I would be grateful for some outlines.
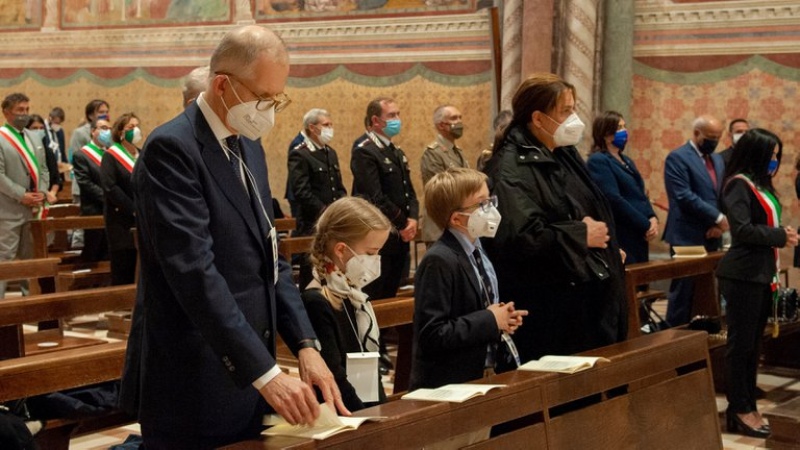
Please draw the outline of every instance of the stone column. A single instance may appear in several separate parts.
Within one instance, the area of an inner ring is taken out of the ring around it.
[[[241,25],[246,25],[255,23],[252,10],[251,9],[251,5],[249,0],[235,0],[235,12],[234,23]]]
[[[576,87],[576,111],[590,130],[594,114],[594,106],[596,62],[596,40],[598,13],[598,0],[571,0],[566,7],[566,26],[563,30],[564,35],[562,40],[564,53],[562,77]]]
[[[603,53],[601,84],[601,110],[618,110],[625,118],[629,117],[632,102],[633,68],[634,6],[634,0],[605,1],[605,14],[603,38]]]
[[[502,47],[502,66],[501,95],[500,103],[501,109],[510,109],[513,96],[521,80],[522,48],[523,0],[507,0],[503,6]]]

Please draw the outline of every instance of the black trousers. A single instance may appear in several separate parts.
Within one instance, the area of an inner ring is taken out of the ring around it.
[[[110,264],[112,285],[122,285],[134,283],[137,257],[137,252],[134,248],[130,249],[110,250]]]
[[[741,414],[756,411],[756,380],[763,332],[772,306],[772,293],[769,285],[744,281],[720,278],[719,283],[720,291],[727,303],[726,314],[728,333],[726,348],[726,387],[729,413]]]
[[[406,266],[406,260],[411,257],[407,246],[404,253],[381,254],[381,276],[362,289],[368,295],[370,300],[375,300],[396,297],[402,278],[404,269]]]
[[[109,249],[105,229],[86,229],[84,232],[84,246],[81,254],[81,258],[83,261],[90,262],[102,261],[108,259]]]

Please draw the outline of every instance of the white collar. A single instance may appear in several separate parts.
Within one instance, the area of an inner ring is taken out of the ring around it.
[[[205,100],[204,97],[205,92],[201,92],[196,101],[202,113],[209,125],[215,137],[222,146],[227,137],[234,135],[224,124],[211,107]]]

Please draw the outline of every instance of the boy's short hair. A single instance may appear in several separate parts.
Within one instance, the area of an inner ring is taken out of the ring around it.
[[[450,168],[433,176],[424,187],[425,206],[428,219],[432,220],[439,228],[444,230],[448,227],[450,216],[462,207],[463,202],[470,196],[479,191],[486,184],[487,176],[483,173],[472,169],[460,168]]]

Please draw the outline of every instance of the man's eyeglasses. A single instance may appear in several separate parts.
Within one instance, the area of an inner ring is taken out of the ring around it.
[[[493,195],[477,203],[458,209],[458,211],[463,211],[478,207],[484,212],[488,212],[493,207],[497,208],[498,204],[498,200],[496,195]]]
[[[265,98],[256,94],[241,81],[238,78],[231,74],[223,72],[217,72],[218,75],[224,75],[230,79],[234,79],[257,99],[256,109],[259,111],[266,111],[273,107],[274,107],[276,113],[278,113],[285,109],[291,102],[291,100],[288,95],[282,92],[274,95],[268,98]]]

